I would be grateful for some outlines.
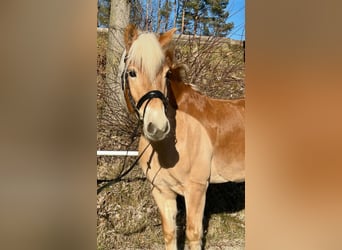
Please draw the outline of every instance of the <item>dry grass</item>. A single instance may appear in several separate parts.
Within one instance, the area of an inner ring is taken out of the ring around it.
[[[160,226],[160,220],[157,208],[151,198],[149,185],[138,167],[132,171],[130,175],[134,176],[118,183],[102,192],[98,196],[98,249],[145,249],[147,248],[152,249],[153,244],[162,243],[162,234]]]
[[[97,248],[105,250],[112,249],[164,249],[160,215],[150,192],[150,185],[137,165],[123,180],[105,189],[97,195]],[[206,47],[201,43],[183,40],[178,42],[178,59],[189,66],[188,80],[198,85],[203,92],[214,97],[238,98],[244,95],[244,66],[242,62],[243,55],[241,47],[234,45],[234,46],[213,40]],[[204,242],[205,249],[244,249],[245,236],[244,221],[244,184],[227,183],[223,184],[210,185],[207,194],[207,201],[203,223],[204,227]],[[97,114],[97,149],[136,149],[138,134],[131,136],[135,126],[135,120],[123,113],[114,112],[110,105],[119,105],[113,97],[105,82],[105,65],[106,33],[98,36],[98,76],[97,83],[98,87]],[[106,180],[115,178],[134,161],[133,157],[122,158],[101,156],[97,161],[97,180]],[[179,248],[184,249],[185,208],[183,199],[179,196],[178,201],[179,212],[177,217]],[[124,122],[116,120],[118,115],[126,117]]]

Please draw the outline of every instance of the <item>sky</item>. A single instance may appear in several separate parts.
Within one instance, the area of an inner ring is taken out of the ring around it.
[[[230,0],[227,9],[228,7],[229,15],[228,22],[232,22],[234,23],[234,27],[230,34],[227,36],[229,37],[236,40],[245,40],[245,0]]]

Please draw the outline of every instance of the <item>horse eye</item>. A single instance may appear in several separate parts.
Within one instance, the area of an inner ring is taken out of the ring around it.
[[[128,72],[130,77],[134,78],[135,76],[136,78],[136,72],[133,70]]]
[[[168,70],[166,74],[166,78],[170,79],[168,78],[170,78],[172,73],[171,70]]]

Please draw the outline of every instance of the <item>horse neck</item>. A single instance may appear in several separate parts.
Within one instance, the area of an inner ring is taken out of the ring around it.
[[[176,108],[177,110],[185,113],[193,117],[201,123],[208,133],[210,138],[214,143],[217,139],[217,132],[216,127],[225,125],[234,124],[236,131],[242,131],[244,118],[244,99],[226,101],[210,98],[193,89],[192,87],[181,82],[171,82],[171,93],[170,104]],[[224,114],[225,118],[220,116]]]
[[[192,88],[191,86],[184,83],[180,81],[171,81],[171,85],[170,83],[172,95],[171,101],[177,109],[191,115],[195,116],[199,116],[203,110],[204,110],[208,103],[208,97],[200,93]]]

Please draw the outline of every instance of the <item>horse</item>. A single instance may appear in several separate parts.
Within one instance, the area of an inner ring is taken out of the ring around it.
[[[134,25],[128,25],[124,32],[125,50],[123,54],[121,65],[121,81],[123,94],[127,109],[138,117],[142,124],[142,134],[139,140],[139,151],[140,157],[139,164],[151,185],[152,195],[158,207],[161,217],[165,249],[177,249],[176,228],[177,203],[176,198],[178,194],[184,197],[186,210],[186,235],[189,249],[202,249],[203,217],[207,190],[209,183],[238,182],[243,182],[245,177],[244,154],[245,150],[244,99],[226,100],[210,98],[196,90],[191,84],[185,83],[182,76],[182,66],[176,64],[172,54],[171,41],[176,28],[160,34],[139,31]]]

